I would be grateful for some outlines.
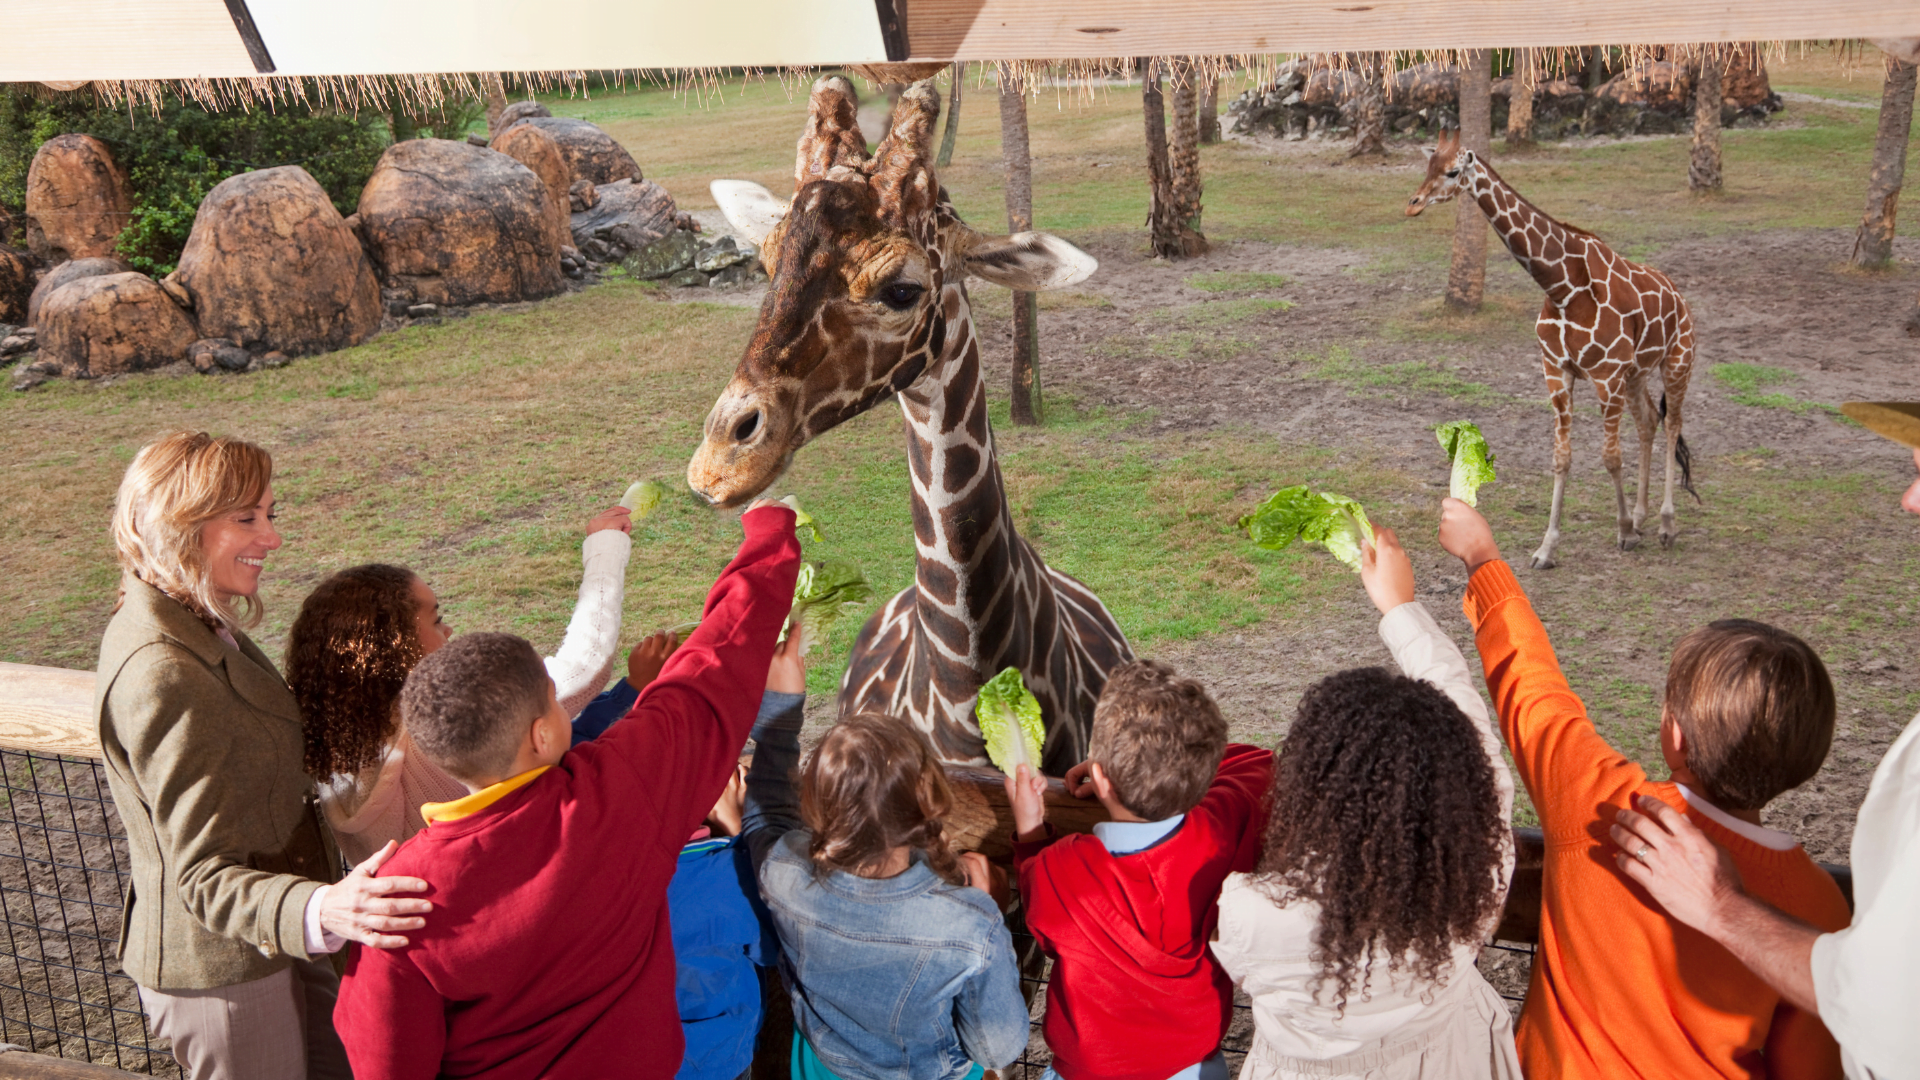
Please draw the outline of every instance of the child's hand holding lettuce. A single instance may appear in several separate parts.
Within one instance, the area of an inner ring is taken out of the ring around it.
[[[1472,421],[1445,422],[1434,429],[1439,442],[1452,464],[1449,495],[1471,506],[1477,506],[1476,492],[1479,487],[1496,479],[1493,466],[1494,456],[1482,434]]]
[[[1038,775],[1045,734],[1040,704],[1035,696],[1026,689],[1017,668],[1007,667],[982,687],[976,700],[975,713],[990,761],[1006,775],[1014,776],[1019,765],[1025,764]]]

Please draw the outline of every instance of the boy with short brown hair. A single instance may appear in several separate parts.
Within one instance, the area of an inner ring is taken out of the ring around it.
[[[1478,513],[1461,501],[1444,500],[1440,545],[1464,561],[1470,577],[1464,602],[1507,744],[1540,820],[1546,848],[1539,940],[1528,997],[1515,1035],[1523,1069],[1531,1076],[1602,1080],[1625,1077],[1720,1078],[1731,1076],[1839,1077],[1839,1050],[1817,1017],[1790,1004],[1718,944],[1670,919],[1616,866],[1607,828],[1636,797],[1674,805],[1732,855],[1750,891],[1798,918],[1831,931],[1849,922],[1848,906],[1831,877],[1787,834],[1760,826],[1760,809],[1771,799],[1811,777],[1825,760],[1836,713],[1831,682],[1813,649],[1789,633],[1748,620],[1718,621],[1688,635],[1674,650],[1660,732],[1661,749],[1673,778],[1659,783],[1605,742],[1565,679],[1545,630]]]
[[[1228,1075],[1217,1047],[1232,1017],[1232,983],[1207,946],[1218,919],[1217,896],[1228,873],[1252,870],[1260,852],[1263,799],[1271,780],[1272,752],[1227,743],[1227,722],[1201,684],[1156,661],[1135,661],[1112,670],[1095,711],[1088,759],[1067,772],[1068,791],[1100,799],[1112,820],[1095,825],[1093,835],[1059,835],[1044,819],[1045,780],[1022,766],[1007,784],[1016,822],[1014,853],[1028,930],[1055,963],[1049,986],[1044,1035],[1054,1056],[1053,1073],[1069,1079],[1161,1080],[1190,1073],[1207,1080]]]

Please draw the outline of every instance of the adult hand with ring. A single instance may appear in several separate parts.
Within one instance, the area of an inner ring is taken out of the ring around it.
[[[1712,935],[1715,922],[1727,913],[1729,904],[1745,895],[1742,881],[1731,857],[1675,809],[1658,800],[1638,795],[1633,798],[1634,808],[1621,810],[1609,834],[1621,850],[1614,860],[1621,871],[1647,891],[1674,919]]]

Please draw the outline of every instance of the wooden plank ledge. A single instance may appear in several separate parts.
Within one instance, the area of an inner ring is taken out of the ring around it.
[[[103,1065],[82,1061],[57,1058],[24,1051],[13,1044],[0,1043],[0,1076],[15,1080],[110,1080],[114,1078],[133,1078],[141,1075]]]
[[[98,758],[100,751],[93,705],[95,672],[0,662],[0,748],[51,754],[63,754]]]

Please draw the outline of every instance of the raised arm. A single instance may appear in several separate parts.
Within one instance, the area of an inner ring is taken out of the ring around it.
[[[583,576],[578,600],[561,646],[555,655],[546,659],[546,667],[555,684],[557,699],[569,717],[575,716],[606,686],[619,646],[625,574],[631,554],[630,519],[624,508],[615,507],[593,518],[583,545]]]
[[[800,735],[804,721],[805,669],[799,654],[799,635],[792,632],[776,652],[751,734],[755,747],[752,765],[748,770],[741,836],[749,851],[755,876],[774,844],[787,832],[802,825],[794,778],[801,759]]]

